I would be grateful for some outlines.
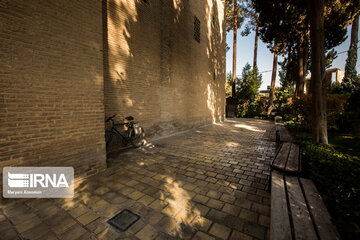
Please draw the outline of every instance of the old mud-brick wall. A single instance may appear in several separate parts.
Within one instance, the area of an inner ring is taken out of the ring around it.
[[[225,39],[224,10],[222,1],[188,0],[179,1],[157,0],[90,0],[68,1],[61,0],[47,1],[6,1],[0,1],[0,65],[0,171],[5,166],[74,166],[76,176],[84,176],[94,174],[106,168],[105,129],[104,119],[114,113],[118,114],[118,120],[127,115],[133,115],[143,126],[149,138],[154,138],[223,120],[225,111]]]
[[[130,114],[144,126],[147,137],[154,138],[193,128],[198,126],[223,120],[225,113],[225,40],[224,11],[223,3],[219,0],[208,1],[204,0],[186,0],[182,1],[152,0],[144,1],[108,0],[104,10],[107,14],[105,20],[106,34],[104,40],[107,45],[104,52],[104,73],[105,113],[107,117],[117,113],[118,121]]]
[[[59,0],[51,1],[24,1],[1,1],[0,10],[0,66],[0,171],[5,166],[74,166],[76,176],[94,174],[106,167],[106,158],[104,138],[104,123],[103,62],[102,5],[100,1],[94,0],[68,1]]]

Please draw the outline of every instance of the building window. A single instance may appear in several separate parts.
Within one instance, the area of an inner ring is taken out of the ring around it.
[[[200,21],[195,15],[194,17],[194,38],[199,44],[200,42]]]

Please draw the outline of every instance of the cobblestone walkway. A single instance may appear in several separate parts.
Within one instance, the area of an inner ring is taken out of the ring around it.
[[[109,167],[105,172],[78,182],[74,199],[31,199],[13,204],[0,211],[0,239],[120,239],[124,238],[135,239],[268,239],[269,233],[270,196],[266,189],[268,180],[270,159],[275,153],[274,124],[268,121],[248,119],[232,119],[223,123],[199,128],[195,130],[156,141],[147,148],[122,152],[109,160]],[[123,209],[128,209],[139,215],[141,219],[124,232],[117,231],[106,221]]]

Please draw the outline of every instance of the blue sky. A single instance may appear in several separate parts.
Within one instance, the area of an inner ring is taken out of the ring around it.
[[[254,41],[255,35],[253,31],[249,36],[245,37],[240,36],[241,30],[242,29],[238,30],[237,43],[237,59],[236,74],[241,75],[243,68],[247,62],[251,65],[253,61]],[[263,43],[259,37],[258,45],[257,64],[260,72],[267,71],[272,69],[273,56],[264,43]],[[227,33],[226,40],[227,43],[230,48],[226,55],[226,72],[231,72],[232,68],[233,48],[232,50],[233,42],[233,32],[231,31]],[[338,68],[344,71],[347,53],[342,53],[334,60],[332,64],[332,68]],[[334,49],[339,53],[348,50],[350,44],[350,40],[351,26],[348,26],[348,38],[340,45]],[[271,71],[269,72],[262,73],[262,84],[260,90],[266,89],[268,84],[270,86],[271,78]],[[280,85],[278,77],[279,66],[278,64],[277,78],[276,82],[276,86]],[[360,61],[358,60],[357,63],[357,72],[360,73]],[[277,61],[282,61],[283,59],[280,55]],[[359,60],[360,53],[360,49],[358,49],[358,58]]]

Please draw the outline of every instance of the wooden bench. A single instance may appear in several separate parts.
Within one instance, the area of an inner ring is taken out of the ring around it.
[[[282,142],[293,142],[293,139],[283,122],[277,122],[275,123],[276,131],[276,140],[277,144],[280,144]]]
[[[271,212],[270,235],[270,239],[274,240],[307,239],[341,239],[336,229],[332,223],[330,216],[315,186],[311,180],[297,177],[295,176],[287,176],[275,170],[273,170],[271,178]]]
[[[271,170],[275,169],[280,171],[282,172],[286,172],[290,174],[297,174],[301,172],[301,156],[299,147],[297,144],[289,142],[284,142],[280,147],[276,155],[271,164]]]

